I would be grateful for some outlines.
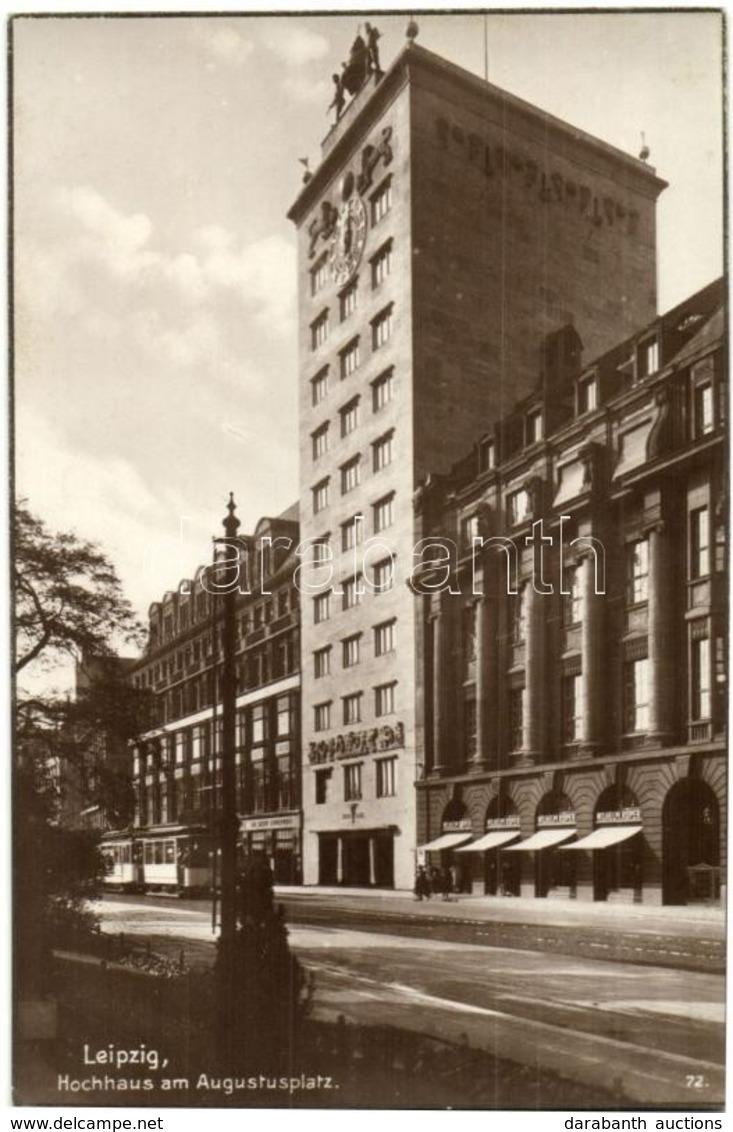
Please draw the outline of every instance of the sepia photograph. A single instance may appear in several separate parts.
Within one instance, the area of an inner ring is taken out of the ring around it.
[[[167,1110],[460,1110],[566,1114],[558,1128],[721,1128],[725,1103],[728,568],[727,281],[724,276],[724,10],[715,8],[109,12],[19,13],[8,18],[10,575],[12,616],[12,1105],[30,1108],[143,1110],[138,1127],[163,1128]],[[647,1124],[632,1113],[684,1114]]]

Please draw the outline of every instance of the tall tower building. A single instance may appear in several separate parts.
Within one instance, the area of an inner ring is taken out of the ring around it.
[[[406,583],[415,560],[413,492],[425,473],[446,471],[484,431],[537,383],[546,336],[571,324],[588,357],[595,357],[652,320],[656,314],[655,202],[664,185],[646,165],[409,42],[386,73],[368,73],[322,145],[322,158],[288,214],[298,228],[301,535],[320,567],[302,571],[304,883],[412,886],[415,860],[415,782],[422,774],[423,738],[416,726],[417,670],[414,596]]]

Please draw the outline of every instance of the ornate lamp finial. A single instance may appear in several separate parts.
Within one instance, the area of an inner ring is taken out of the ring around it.
[[[227,506],[228,513],[223,522],[226,537],[231,538],[235,538],[238,530],[241,525],[239,519],[235,516],[236,506],[234,499],[233,492],[230,492],[229,502]]]
[[[410,45],[412,44],[419,34],[419,26],[414,19],[411,18],[406,28],[406,36]]]

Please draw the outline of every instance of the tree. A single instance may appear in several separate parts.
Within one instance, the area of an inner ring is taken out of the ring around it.
[[[100,548],[70,532],[51,533],[42,521],[31,514],[22,502],[14,509],[13,570],[15,597],[15,670],[17,674],[35,661],[49,666],[66,655],[80,661],[85,656],[113,655],[113,640],[139,641],[139,626],[111,562]]]
[[[15,760],[14,859],[16,879],[16,942],[17,972],[21,994],[43,993],[47,986],[50,947],[93,926],[86,902],[99,892],[104,869],[96,835],[62,826],[62,784],[73,774],[75,788],[83,790],[86,804],[103,803],[112,822],[122,823],[131,817],[131,794],[127,742],[148,723],[150,702],[125,680],[124,662],[114,655],[116,641],[138,642],[140,631],[129,602],[125,599],[113,565],[101,549],[70,532],[53,533],[21,503],[14,515],[15,674],[41,667],[45,673],[72,657],[85,677],[82,691],[74,700],[51,693],[17,693],[15,724]],[[109,758],[111,750],[121,757]]]

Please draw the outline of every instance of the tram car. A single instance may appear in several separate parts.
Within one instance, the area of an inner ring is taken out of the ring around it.
[[[214,845],[211,835],[203,828],[169,827],[164,830],[113,831],[103,836],[101,848],[106,864],[105,888],[111,891],[142,892],[168,892],[172,894],[193,896],[206,894],[212,890]]]

